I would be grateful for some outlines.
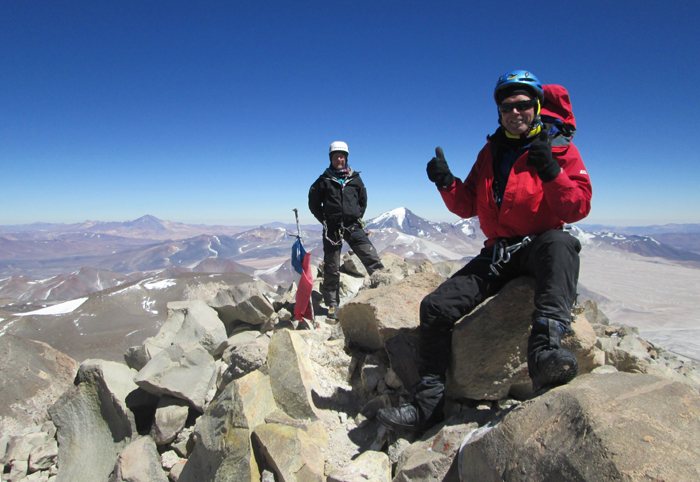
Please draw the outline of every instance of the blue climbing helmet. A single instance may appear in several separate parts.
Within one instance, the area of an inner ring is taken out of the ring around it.
[[[498,81],[494,91],[494,98],[497,104],[499,104],[499,93],[505,89],[509,90],[513,87],[521,87],[530,92],[532,92],[539,100],[541,106],[544,102],[544,93],[542,85],[538,78],[535,75],[528,71],[522,70],[513,70],[501,76]]]

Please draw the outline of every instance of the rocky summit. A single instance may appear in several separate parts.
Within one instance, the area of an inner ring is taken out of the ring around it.
[[[111,482],[183,482],[530,481],[700,481],[700,373],[697,362],[676,355],[640,338],[635,327],[613,325],[592,300],[582,300],[574,309],[573,333],[563,341],[578,358],[581,373],[570,384],[534,394],[527,372],[526,353],[534,286],[530,278],[517,279],[455,324],[444,422],[420,434],[389,431],[374,418],[380,408],[406,403],[418,376],[416,360],[419,301],[462,266],[456,263],[409,260],[389,253],[382,256],[385,269],[369,277],[351,251],[344,256],[341,272],[341,304],[337,322],[327,323],[318,288],[324,272],[318,267],[312,297],[315,319],[299,322],[293,319],[295,286],[282,290],[248,277],[228,278],[232,281],[167,304],[167,318],[155,334],[125,351],[123,363],[96,358],[76,361],[46,344],[7,334],[0,338],[3,365],[0,369],[0,457],[2,481]]]

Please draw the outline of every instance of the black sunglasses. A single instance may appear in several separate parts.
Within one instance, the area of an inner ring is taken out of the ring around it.
[[[536,104],[536,100],[529,100],[527,101],[521,101],[510,103],[501,103],[498,107],[499,112],[504,113],[509,113],[515,108],[520,112],[533,108]]]

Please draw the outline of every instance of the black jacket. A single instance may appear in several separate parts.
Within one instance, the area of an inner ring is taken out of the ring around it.
[[[309,209],[319,222],[326,223],[328,227],[336,228],[342,226],[349,227],[363,217],[367,206],[367,196],[365,187],[358,172],[352,171],[344,183],[328,168],[312,185],[309,192]]]

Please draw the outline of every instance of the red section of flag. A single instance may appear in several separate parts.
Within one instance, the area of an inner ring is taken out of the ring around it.
[[[313,316],[311,302],[311,296],[313,288],[313,279],[310,264],[310,254],[306,252],[302,264],[303,271],[299,283],[296,295],[294,314],[296,319],[301,322],[304,317],[309,320],[313,320]]]

